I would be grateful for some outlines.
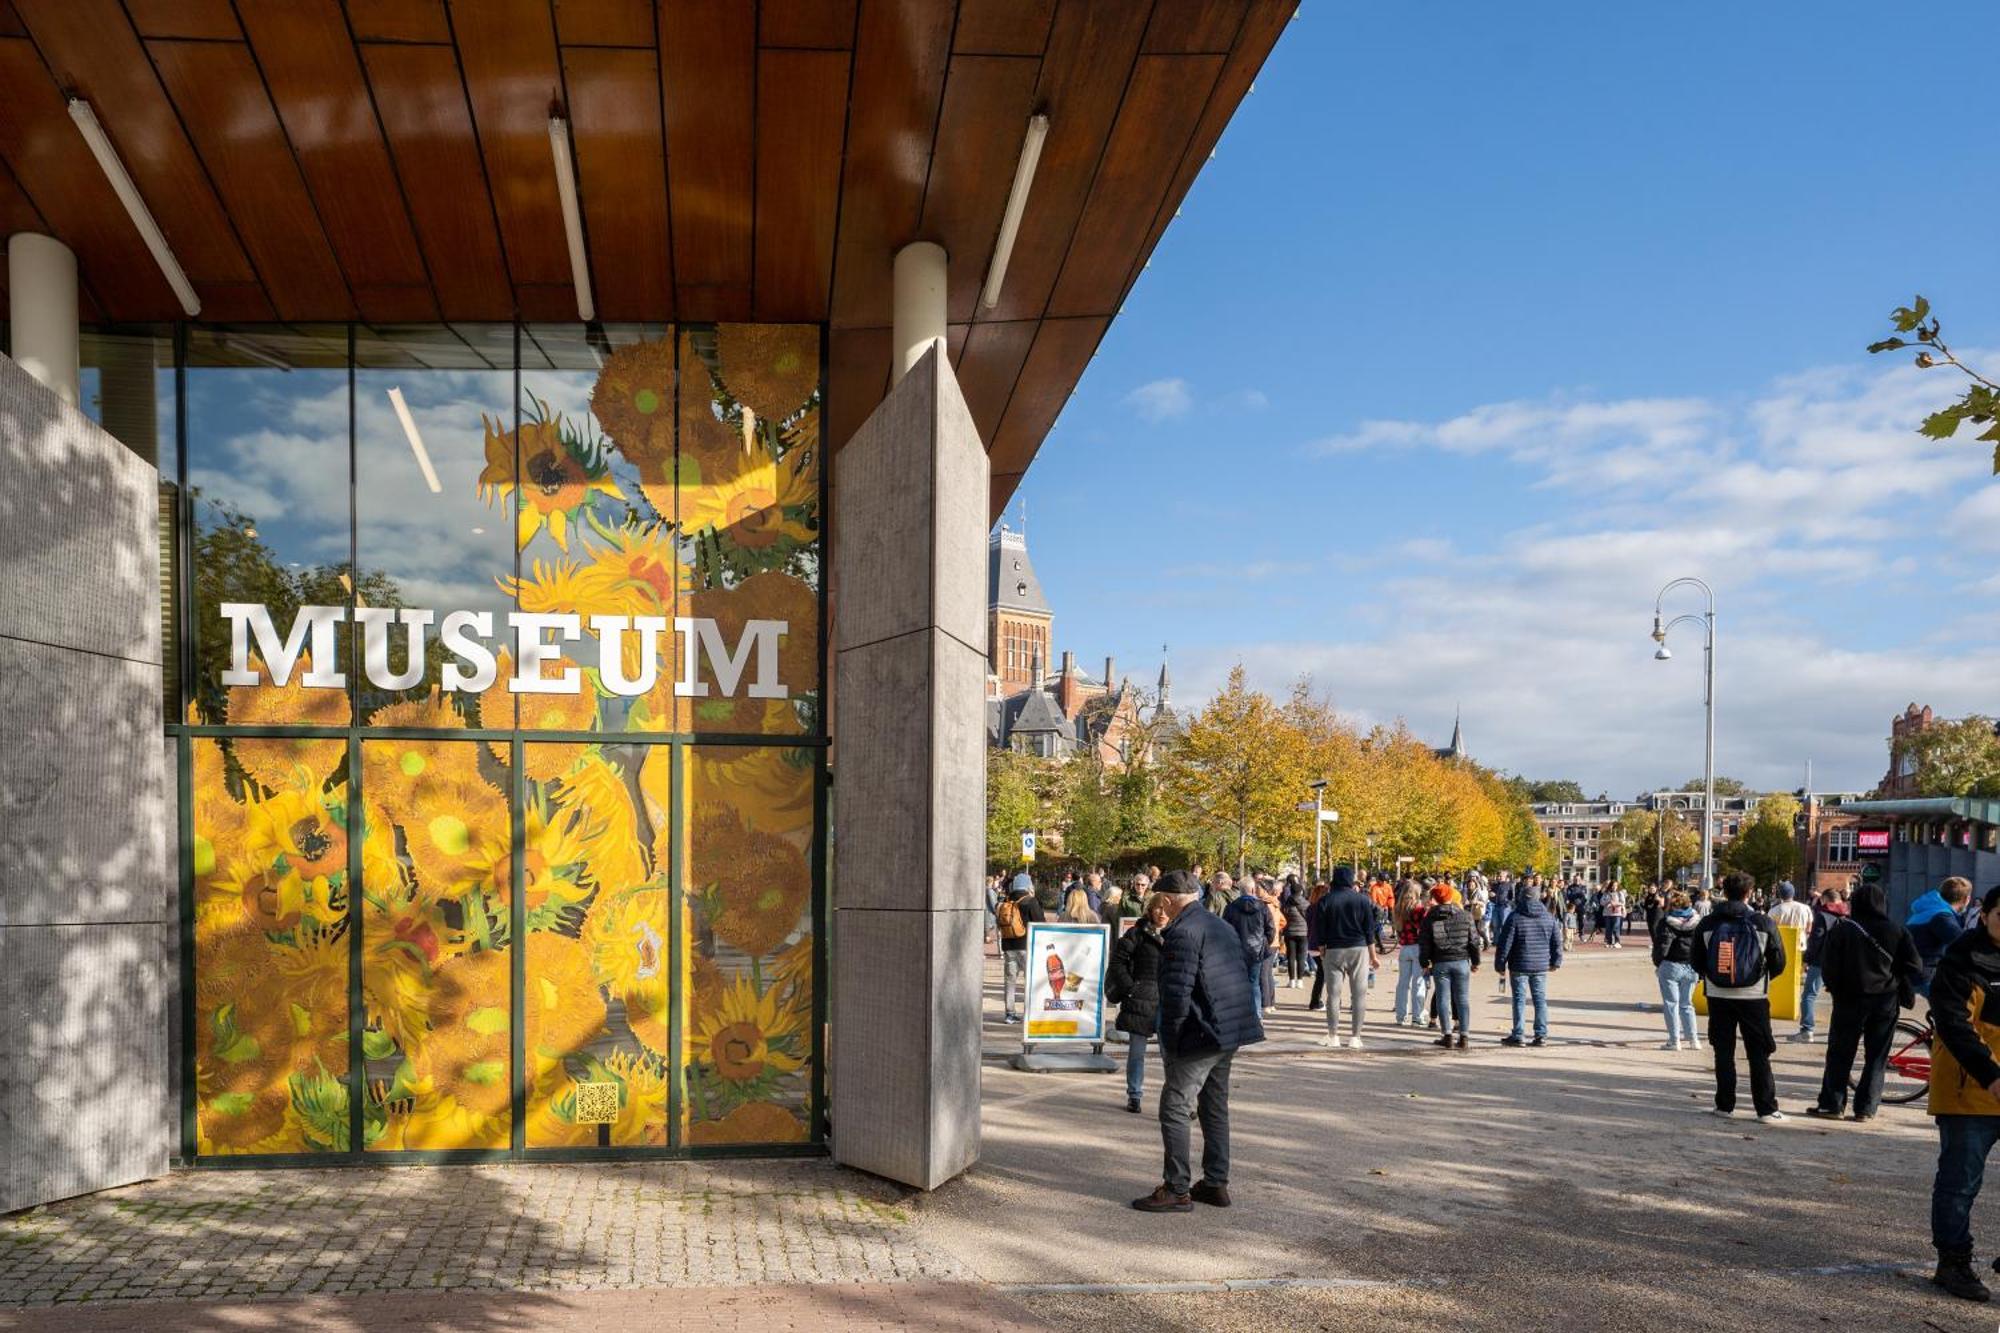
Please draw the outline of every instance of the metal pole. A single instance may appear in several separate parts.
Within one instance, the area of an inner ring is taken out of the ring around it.
[[[1656,792],[1656,843],[1657,863],[1656,882],[1664,886],[1664,823],[1665,803]]]
[[[1314,883],[1320,879],[1322,859],[1323,829],[1324,825],[1321,816],[1323,809],[1323,787],[1315,787]]]
[[[1707,628],[1706,663],[1706,728],[1704,782],[1704,826],[1702,832],[1702,886],[1713,893],[1713,837],[1714,831],[1713,810],[1715,731],[1715,622],[1714,599],[1711,591],[1706,616]]]

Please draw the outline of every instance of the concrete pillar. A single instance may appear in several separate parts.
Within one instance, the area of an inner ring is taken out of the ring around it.
[[[987,456],[939,341],[933,343],[834,459],[833,576],[842,594],[834,624],[834,880],[831,1013],[833,1154],[840,1162],[921,1188],[933,1188],[974,1164],[978,1154],[984,856]]]
[[[12,358],[36,379],[49,386],[71,407],[79,404],[79,329],[76,259],[70,248],[52,237],[26,232],[13,235],[8,244],[11,344]]]
[[[895,256],[893,271],[893,312],[892,361],[894,381],[900,381],[934,343],[946,337],[947,254],[941,246],[931,242],[914,242],[903,247]]]

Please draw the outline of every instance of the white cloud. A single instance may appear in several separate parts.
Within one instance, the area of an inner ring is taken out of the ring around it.
[[[1150,423],[1156,423],[1186,415],[1193,408],[1193,399],[1188,384],[1184,379],[1176,377],[1155,380],[1142,385],[1125,395],[1123,403],[1142,419]]]

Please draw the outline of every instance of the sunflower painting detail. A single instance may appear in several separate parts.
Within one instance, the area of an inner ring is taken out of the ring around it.
[[[513,418],[484,417],[478,498],[507,518],[514,558],[477,576],[484,595],[525,612],[578,617],[578,636],[553,636],[541,676],[576,675],[575,692],[511,691],[516,644],[494,642],[495,681],[479,694],[409,693],[354,712],[352,691],[305,688],[302,660],[287,683],[222,690],[227,728],[257,727],[262,734],[188,737],[195,1012],[189,1039],[198,1155],[473,1150],[635,1148],[808,1142],[815,1124],[814,868],[819,832],[822,408],[820,332],[816,326],[696,325],[602,345],[600,368],[577,379],[519,375],[527,391]],[[694,635],[671,633],[622,632],[619,681],[601,661],[593,616],[713,620],[724,642],[742,642],[747,621],[780,619],[778,700],[723,693]],[[578,1086],[613,1084],[619,1107],[610,1125],[577,1115]],[[706,696],[674,688],[687,663]],[[359,1003],[349,1010],[349,957],[357,958]]]

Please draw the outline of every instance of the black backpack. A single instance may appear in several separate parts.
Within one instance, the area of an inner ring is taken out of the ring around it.
[[[1706,975],[1711,984],[1719,988],[1738,989],[1757,986],[1765,977],[1764,937],[1753,921],[1746,917],[1732,917],[1716,922],[1707,938]]]

